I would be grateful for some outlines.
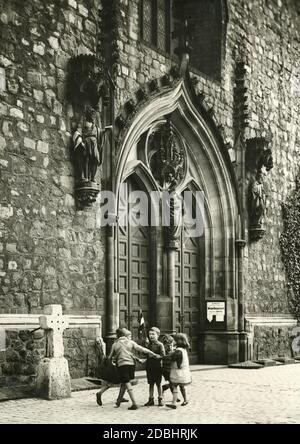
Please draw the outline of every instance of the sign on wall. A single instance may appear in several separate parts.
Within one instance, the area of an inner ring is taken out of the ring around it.
[[[225,328],[226,316],[226,306],[225,301],[207,301],[206,304],[206,323],[208,328],[212,328],[221,329]]]

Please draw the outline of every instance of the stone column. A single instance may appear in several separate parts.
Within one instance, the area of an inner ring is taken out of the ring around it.
[[[107,268],[106,273],[106,292],[107,298],[106,323],[106,337],[107,351],[109,352],[113,342],[114,342],[116,335],[116,330],[119,325],[119,294],[115,292],[114,271],[114,231],[115,227],[111,226],[107,226],[106,236],[106,243],[107,249],[106,254],[107,258],[106,263]]]
[[[107,352],[109,352],[116,337],[116,330],[119,325],[119,295],[116,290],[117,286],[115,268],[115,235],[117,224],[117,214],[109,214],[108,217],[111,222],[106,228],[105,234],[106,236],[106,334],[105,338],[107,347]],[[104,99],[104,112],[103,116],[105,125],[109,125],[112,129],[107,139],[106,150],[104,159],[105,169],[105,176],[104,185],[107,191],[108,190],[116,192],[114,188],[115,160],[115,136],[114,132],[115,112],[115,85],[111,78],[105,87],[107,87]]]
[[[174,334],[175,330],[175,264],[177,245],[175,241],[174,241],[167,246],[167,283],[168,297],[171,308],[170,313],[170,332]]]
[[[243,269],[243,256],[244,248],[246,244],[246,240],[240,239],[236,240],[236,244],[238,261],[238,320],[239,342],[239,361],[242,362],[248,359],[247,354],[247,334],[245,331],[245,317],[244,308],[245,304],[244,297],[244,292]]]

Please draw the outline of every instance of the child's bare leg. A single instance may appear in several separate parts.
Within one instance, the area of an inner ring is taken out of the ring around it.
[[[180,386],[180,390],[182,394],[183,398],[183,403],[180,405],[187,405],[188,401],[187,402],[186,391],[185,386],[181,385]]]
[[[161,384],[156,384],[157,388],[158,396],[160,399],[162,396],[162,388]]]
[[[177,400],[178,396],[178,391],[177,386],[173,386],[173,399],[172,401],[173,405],[176,405]]]
[[[145,406],[153,406],[154,404],[154,384],[149,384],[149,399],[147,403],[146,402]]]
[[[149,398],[152,399],[154,398],[154,384],[149,384]]]
[[[126,390],[126,386],[125,384],[121,384],[120,387],[119,394],[117,399],[116,406],[119,407],[121,403]]]
[[[132,406],[128,408],[131,410],[136,410],[138,408],[136,402],[132,387],[131,383],[129,382],[127,383],[126,384],[126,388],[128,392],[130,398],[132,402]]]
[[[172,404],[167,404],[167,406],[171,408],[176,409],[176,405],[177,399],[178,394],[177,385],[172,385],[172,391],[173,397]]]
[[[164,405],[163,400],[163,393],[161,384],[158,384],[157,382],[156,387],[157,385],[158,398],[158,402],[159,406],[160,406]]]
[[[102,406],[102,394],[112,386],[111,384],[107,383],[105,383],[101,388],[99,392],[97,392],[96,397],[98,405]]]

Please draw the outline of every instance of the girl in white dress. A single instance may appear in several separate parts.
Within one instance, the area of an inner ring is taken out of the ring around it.
[[[185,334],[181,333],[174,334],[174,338],[176,345],[176,349],[172,356],[172,360],[170,374],[170,381],[172,388],[173,395],[173,399],[172,404],[167,404],[167,406],[173,409],[176,409],[176,404],[178,396],[178,385],[183,397],[183,403],[180,405],[184,406],[188,404],[185,386],[191,383],[191,374],[189,366],[188,350],[190,347],[188,340]]]

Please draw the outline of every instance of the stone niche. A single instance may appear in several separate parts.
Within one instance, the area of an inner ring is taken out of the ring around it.
[[[106,86],[103,72],[100,61],[93,55],[82,54],[70,60],[68,68],[68,83],[67,94],[69,102],[72,103],[75,113],[75,122],[72,123],[73,129],[72,145],[73,145],[72,159],[74,164],[76,181],[75,192],[77,200],[77,206],[80,208],[89,207],[95,202],[100,189],[96,177],[99,167],[102,163],[102,155],[106,130],[102,129],[103,113],[103,97],[106,104]]]

